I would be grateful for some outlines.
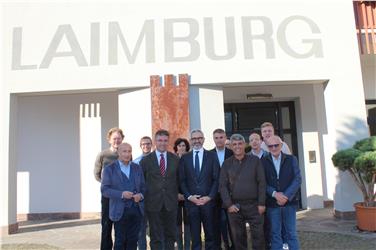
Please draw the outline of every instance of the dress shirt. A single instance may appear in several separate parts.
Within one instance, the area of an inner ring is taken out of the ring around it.
[[[159,167],[160,165],[160,155],[163,154],[165,161],[165,172],[167,169],[167,165],[168,167],[167,160],[167,151],[166,151],[162,153],[157,150],[155,151],[156,153],[157,158]]]
[[[199,149],[194,149],[192,150],[193,154],[192,153],[193,157],[193,162],[194,164],[195,160],[196,151],[199,151],[198,156],[199,158],[200,172],[201,170],[203,158],[204,149],[202,148]]]
[[[221,168],[225,159],[225,149],[222,150],[217,148],[216,149],[217,156],[220,164],[220,166]]]
[[[134,163],[139,164],[142,159],[144,156],[142,153],[141,155],[137,157],[137,158],[133,160]]]
[[[136,158],[136,159],[131,162],[133,162],[139,165],[141,160],[147,155],[150,153],[150,152],[146,154],[142,154]]]
[[[282,156],[281,152],[277,158],[276,158],[272,155],[271,155],[273,162],[277,175],[277,179],[279,179],[279,175],[281,162],[281,154]]]
[[[121,171],[127,176],[128,179],[130,175],[130,161],[126,166],[122,161],[118,160],[120,167]]]
[[[260,149],[260,151],[257,155],[256,151],[255,153],[253,149],[251,150],[251,154],[258,157],[260,160],[261,158],[265,152],[261,147]]]

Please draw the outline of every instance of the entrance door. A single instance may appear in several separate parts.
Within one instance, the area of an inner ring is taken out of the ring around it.
[[[225,113],[225,128],[228,136],[235,133],[243,134],[247,141],[251,131],[258,131],[261,135],[260,126],[262,123],[267,121],[273,123],[275,130],[275,134],[279,135],[288,145],[292,151],[293,154],[297,156],[298,154],[295,113],[294,102],[291,101],[287,102],[269,102],[247,103],[229,103],[224,105]]]
[[[248,142],[249,133],[256,130],[261,136],[260,126],[262,123],[267,121],[273,123],[275,130],[275,134],[280,136],[284,142],[286,142],[295,156],[298,157],[296,125],[294,102],[291,101],[287,102],[270,102],[248,103],[229,103],[224,105],[225,113],[225,127],[227,135],[228,136],[235,133],[242,134]],[[299,203],[299,208],[302,209],[301,194],[300,190],[298,191]]]

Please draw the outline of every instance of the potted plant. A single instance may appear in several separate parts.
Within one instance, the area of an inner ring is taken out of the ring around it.
[[[354,204],[357,220],[357,225],[359,229],[369,231],[376,231],[376,194],[375,190],[376,174],[376,136],[372,136],[361,140],[355,143],[352,148],[341,150],[335,153],[332,157],[333,164],[342,171],[346,171],[351,175],[360,191],[362,192],[363,198],[363,202],[356,203]]]

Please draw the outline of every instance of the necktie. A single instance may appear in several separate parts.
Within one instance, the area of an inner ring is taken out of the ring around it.
[[[165,161],[164,154],[160,154],[160,171],[162,176],[164,177],[165,175]]]
[[[196,176],[199,177],[200,171],[200,166],[199,157],[198,155],[199,151],[195,151],[195,159],[194,168]]]

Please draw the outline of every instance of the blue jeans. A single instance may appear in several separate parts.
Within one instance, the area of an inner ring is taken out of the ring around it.
[[[290,250],[299,250],[299,245],[296,228],[296,206],[287,206],[283,207],[267,207],[267,216],[270,223],[270,232],[271,250],[278,250],[282,249],[283,240],[282,239],[282,228],[285,227],[285,240],[288,245]]]

